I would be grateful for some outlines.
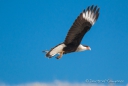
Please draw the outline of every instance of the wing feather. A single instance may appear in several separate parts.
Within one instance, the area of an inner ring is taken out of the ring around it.
[[[72,45],[71,44],[75,46],[78,46],[80,43],[82,39],[86,32],[88,32],[93,24],[95,23],[98,18],[99,14],[99,7],[97,10],[97,6],[92,6],[94,5],[90,6],[79,15],[73,24],[68,32],[68,33],[65,39],[64,44],[68,45]]]

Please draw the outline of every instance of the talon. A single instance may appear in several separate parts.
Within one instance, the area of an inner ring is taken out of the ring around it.
[[[60,55],[55,58],[60,59],[63,55],[64,51],[63,51],[59,53]]]

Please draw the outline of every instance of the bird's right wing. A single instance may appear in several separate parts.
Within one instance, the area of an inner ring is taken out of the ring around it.
[[[91,26],[95,23],[98,18],[99,14],[99,8],[96,6],[92,6],[94,5],[90,6],[79,15],[73,24],[68,33],[65,39],[64,44],[68,45],[69,44],[77,46],[79,45],[82,39],[86,32],[90,30]]]

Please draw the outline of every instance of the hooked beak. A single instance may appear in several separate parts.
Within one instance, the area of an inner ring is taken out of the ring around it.
[[[89,47],[86,48],[89,50],[91,50],[91,48]]]

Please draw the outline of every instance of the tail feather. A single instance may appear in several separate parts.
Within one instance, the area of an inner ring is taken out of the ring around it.
[[[49,51],[46,50],[42,51],[42,52],[47,54]],[[47,57],[46,54],[45,57]]]
[[[42,51],[46,53],[46,57],[52,58],[51,57],[55,56],[55,55],[60,53],[66,45],[62,43],[60,44],[59,44],[53,48],[49,51],[45,50],[47,51]]]
[[[50,51],[45,50],[41,52],[45,53],[48,53]]]

